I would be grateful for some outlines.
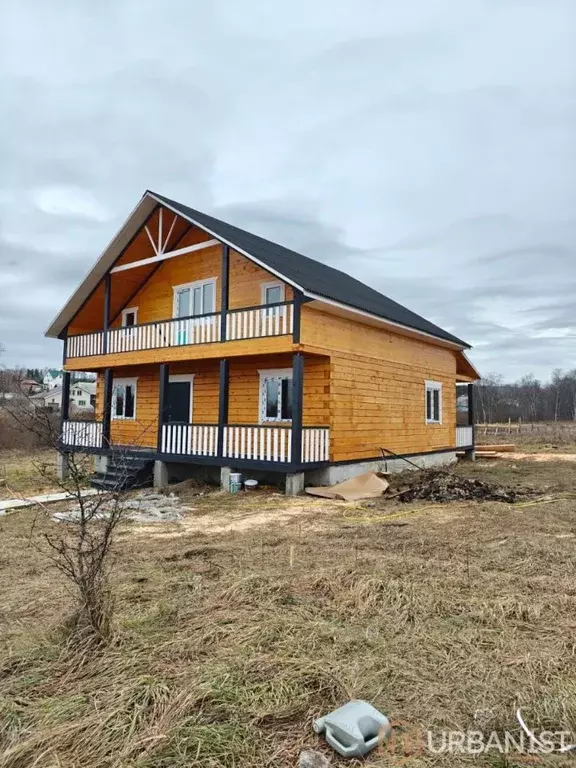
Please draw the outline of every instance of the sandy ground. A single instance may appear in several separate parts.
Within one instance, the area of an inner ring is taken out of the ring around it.
[[[576,462],[576,454],[570,453],[534,453],[512,452],[501,453],[501,456],[514,461],[527,459],[540,462],[563,461]]]
[[[167,523],[159,523],[131,526],[124,531],[129,535],[163,538],[177,538],[185,534],[201,533],[211,535],[233,532],[242,533],[264,527],[281,527],[293,524],[302,525],[304,519],[308,528],[318,529],[321,522],[319,518],[333,514],[336,508],[341,507],[343,511],[351,505],[347,503],[301,497],[288,498],[282,494],[267,494],[255,493],[252,497],[243,493],[236,507],[224,502],[221,510],[212,510],[209,516],[205,511],[186,502],[184,515],[180,521]],[[229,502],[229,496],[221,494],[223,501]],[[213,503],[217,496],[211,495]]]

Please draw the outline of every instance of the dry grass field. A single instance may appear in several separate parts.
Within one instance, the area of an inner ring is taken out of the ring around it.
[[[568,422],[541,422],[520,424],[516,423],[504,424],[477,425],[476,432],[476,441],[478,445],[489,444],[515,443],[520,451],[539,452],[576,453],[576,422],[570,421]]]
[[[115,547],[114,589],[116,594],[115,641],[93,656],[79,656],[66,640],[65,626],[72,599],[64,582],[42,553],[42,532],[57,525],[30,509],[0,519],[0,765],[6,768],[156,768],[296,766],[301,748],[313,748],[331,757],[334,765],[361,765],[337,758],[312,731],[311,720],[354,697],[365,698],[391,717],[398,734],[461,729],[519,733],[514,710],[522,704],[533,728],[576,731],[576,506],[573,462],[502,461],[459,465],[455,472],[560,498],[552,503],[508,504],[496,502],[402,505],[393,501],[351,504],[304,497],[292,499],[266,492],[228,496],[217,493],[185,497],[191,509],[181,522],[150,525],[124,524]],[[475,757],[425,752],[398,738],[392,747],[361,764],[383,766],[573,766],[574,758],[488,754]]]

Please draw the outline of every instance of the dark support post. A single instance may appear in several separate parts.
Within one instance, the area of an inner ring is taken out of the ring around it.
[[[472,444],[475,445],[475,420],[474,397],[474,385],[471,381],[468,385],[468,406],[469,424],[472,428]]]
[[[298,344],[300,343],[301,319],[301,308],[304,301],[303,294],[295,289],[294,291],[293,316],[293,343]]]
[[[293,353],[292,368],[292,415],[291,438],[291,463],[301,465],[302,443],[302,433],[303,391],[304,356],[299,352]]]
[[[61,407],[61,428],[60,432],[62,436],[64,422],[68,420],[69,416],[70,393],[71,377],[71,373],[68,371],[64,371],[63,376],[62,396]]]
[[[162,449],[162,428],[167,416],[169,378],[169,364],[160,364],[159,381],[159,401],[158,424],[157,449],[159,453]]]
[[[228,422],[229,390],[229,359],[221,359],[219,373],[219,397],[217,455],[219,457],[223,457],[224,449],[224,429]]]
[[[105,277],[104,282],[104,287],[105,291],[104,300],[103,323],[103,354],[107,354],[108,338],[108,332],[110,320],[111,284],[111,274],[108,272]]]
[[[220,341],[226,341],[227,314],[229,307],[229,246],[225,244],[222,244],[221,263],[221,300],[220,304],[221,316],[221,328]]]
[[[103,447],[106,448],[110,445],[111,429],[111,417],[112,403],[113,381],[113,368],[105,368],[103,384],[104,389],[103,394],[102,432]]]

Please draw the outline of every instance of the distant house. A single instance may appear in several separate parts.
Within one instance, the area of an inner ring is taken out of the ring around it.
[[[69,406],[72,410],[89,412],[94,410],[96,398],[96,382],[83,382],[81,383],[75,383],[70,386],[70,395]],[[44,407],[58,412],[62,407],[63,387],[53,387],[47,391],[41,392],[34,395],[30,398],[36,407]]]
[[[63,386],[63,371],[55,369],[49,369],[46,373],[43,379],[43,384],[45,389],[49,390],[54,388]]]
[[[24,379],[18,382],[18,386],[22,393],[29,395],[33,395],[42,391],[42,385],[34,379]]]

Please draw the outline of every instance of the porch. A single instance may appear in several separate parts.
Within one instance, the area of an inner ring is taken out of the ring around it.
[[[267,425],[229,425],[224,427],[214,424],[169,423],[162,425],[159,448],[155,449],[144,446],[121,446],[127,450],[132,449],[151,457],[178,462],[200,459],[221,459],[228,464],[229,460],[292,465],[293,428],[289,427],[278,427]],[[104,441],[104,421],[93,422],[67,419],[63,423],[62,442],[65,447],[90,450],[95,452],[104,451],[109,447]],[[299,463],[307,466],[329,462],[329,427],[315,427],[303,427]],[[222,451],[217,450],[222,443]]]
[[[70,420],[66,401],[62,404],[62,445],[67,448],[105,454],[121,450],[168,462],[242,466],[288,472],[325,465],[330,458],[329,400],[329,359],[295,352],[291,355],[260,355],[239,359],[202,360],[168,364],[131,366],[106,370],[98,381],[96,421]]]

